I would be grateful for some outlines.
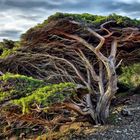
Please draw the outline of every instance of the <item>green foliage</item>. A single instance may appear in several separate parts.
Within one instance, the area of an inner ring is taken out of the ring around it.
[[[139,85],[140,85],[140,63],[136,64],[134,64],[130,66],[126,66],[122,67],[122,73],[119,77],[119,81],[131,87],[135,87]]]
[[[34,79],[31,77],[29,77],[17,74],[14,75],[14,74],[7,73],[5,74],[4,75],[0,77],[0,102],[4,100],[17,98],[22,97],[24,97],[31,94],[31,92],[37,89],[37,88],[45,86],[45,83],[44,82],[40,80]]]
[[[133,26],[131,27],[135,26],[139,26],[140,22],[140,20],[134,19],[128,18],[130,17],[118,15],[114,13],[114,14],[109,15],[107,18],[107,20],[114,20],[118,23],[116,24],[119,24],[126,27],[129,26]]]
[[[2,51],[1,56],[0,54],[0,58],[5,58],[5,57],[10,55],[13,51],[12,51],[8,49],[4,49],[0,48]]]
[[[63,102],[66,98],[68,98],[73,94],[73,90],[72,89],[76,86],[72,83],[62,83],[58,84],[54,84],[45,86],[46,87],[39,88],[30,95],[16,100],[10,101],[14,104],[18,105],[22,107],[22,112],[24,113],[28,113],[29,110],[31,106],[33,106],[35,103],[39,105],[39,106],[41,105],[43,107],[47,107],[55,103]]]
[[[3,42],[0,42],[0,58],[5,58],[11,54],[15,52],[16,52],[16,50],[20,47],[20,43],[17,41],[13,42],[15,41],[4,39]]]
[[[59,12],[55,13],[56,14],[49,16],[51,17],[47,17],[49,18],[43,21],[45,22],[36,25],[35,27],[31,28],[25,33],[21,35],[21,39],[23,42],[23,38],[29,33],[41,28],[45,27],[50,21],[55,20],[61,19],[63,18],[67,18],[78,21],[92,24],[95,28],[99,28],[99,25],[105,22],[110,20],[114,20],[121,26],[126,26],[124,27],[131,26],[139,26],[140,24],[140,20],[132,19],[128,17],[124,16],[121,16],[116,14],[112,14],[108,16],[94,15],[86,13],[80,14],[63,13],[60,13]]]
[[[108,16],[94,15],[86,13],[81,14],[77,14],[61,13],[57,13],[53,15],[48,18],[48,20],[45,20],[42,24],[38,24],[40,25],[35,27],[42,27],[48,23],[48,22],[52,20],[56,20],[61,18],[65,18],[67,17],[72,19],[82,21],[80,20],[91,23],[95,26],[102,24],[104,22],[111,20],[115,20],[118,24],[122,24],[124,26],[138,26],[140,24],[140,20],[132,19],[128,17],[124,16],[122,16],[115,14],[111,14]]]
[[[0,103],[6,100],[9,100],[12,104],[20,106],[22,108],[22,112],[25,113],[26,113],[33,107],[35,103],[44,107],[47,107],[55,103],[63,102],[64,100],[69,98],[74,94],[74,90],[75,84],[71,83],[67,82],[69,83],[50,84],[46,85],[45,81],[34,79],[32,77],[28,77],[23,75],[7,73],[0,77]]]

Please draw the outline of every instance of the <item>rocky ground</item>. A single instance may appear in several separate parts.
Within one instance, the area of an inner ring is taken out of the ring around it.
[[[102,125],[97,125],[93,126],[87,122],[75,122],[71,124],[66,124],[61,126],[57,132],[50,132],[39,136],[32,134],[28,137],[24,137],[24,133],[21,133],[20,138],[22,140],[140,140],[140,94],[138,93],[139,94],[132,95],[130,96],[122,95],[115,101],[114,106],[111,110],[111,114],[109,118],[108,117],[108,121],[107,125],[101,126]],[[16,140],[20,139],[15,136],[5,138],[8,140]]]
[[[89,134],[83,137],[82,134],[80,138],[76,137],[77,136],[70,138],[73,140],[140,140],[140,95],[136,94],[138,95],[133,95],[122,100],[122,103],[119,105],[113,108],[112,113],[112,114],[109,119],[109,124],[105,126],[94,126],[94,128],[92,128],[93,132],[94,133],[89,133]]]
[[[107,140],[140,140],[140,107],[140,95],[133,95],[125,104],[124,102],[124,106],[119,109],[119,107],[115,109],[117,110],[118,108],[118,112],[117,116],[119,116],[115,119],[116,123],[103,132],[100,132],[90,136],[88,139],[92,139]],[[123,108],[125,109],[120,109]]]

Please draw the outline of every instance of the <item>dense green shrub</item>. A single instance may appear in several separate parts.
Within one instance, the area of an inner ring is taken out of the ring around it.
[[[134,19],[132,19],[128,17],[115,14],[111,14],[107,16],[95,15],[90,14],[86,13],[80,14],[62,13],[56,12],[58,13],[54,13],[56,14],[49,16],[51,17],[47,17],[49,18],[43,21],[45,22],[36,25],[35,27],[29,29],[26,33],[22,34],[21,39],[25,37],[24,36],[30,32],[32,32],[39,28],[41,28],[47,25],[50,21],[55,20],[61,19],[64,18],[69,18],[73,20],[79,21],[92,24],[94,27],[98,28],[100,24],[101,24],[107,21],[111,20],[115,20],[120,26],[124,26],[126,27],[130,26],[132,27],[139,26],[140,24],[140,20]]]
[[[73,90],[70,89],[72,89],[76,86],[75,85],[71,83],[62,83],[58,84],[54,84],[50,85],[40,88],[33,92],[32,93],[31,95],[15,100],[12,101],[12,103],[18,105],[22,107],[22,110],[23,114],[26,113],[28,113],[29,109],[35,104],[36,104],[43,107],[48,107],[53,104],[55,103],[59,103],[64,101],[65,99],[70,97],[73,93]]]
[[[20,46],[20,42],[19,41],[15,41],[4,39],[3,42],[0,42],[0,58],[5,58],[11,54],[15,53],[16,51]]]
[[[41,80],[33,79],[32,77],[28,77],[23,75],[7,73],[0,77],[0,103],[4,101],[10,100],[8,101],[11,103],[17,105],[21,107],[23,113],[27,113],[28,111],[35,103],[44,107],[45,106],[47,107],[55,103],[62,102],[66,99],[73,95],[74,91],[73,88],[76,86],[72,83],[67,83],[51,84],[47,84]]]
[[[31,77],[29,77],[17,74],[14,75],[14,74],[7,73],[5,74],[4,75],[0,77],[0,102],[6,100],[8,100],[16,98],[24,97],[31,94],[31,92],[37,89],[37,88],[45,86],[45,83],[44,82],[40,80],[34,79]]]
[[[130,66],[126,66],[122,67],[122,73],[119,77],[119,81],[129,86],[130,87],[135,87],[139,85],[140,85],[140,63],[136,64],[134,64]]]
[[[50,16],[50,18],[49,16],[47,20],[44,20],[44,22],[30,29],[32,29],[41,28],[46,25],[49,24],[47,23],[53,20],[57,20],[63,18],[69,18],[74,20],[78,20],[81,21],[81,20],[86,22],[91,23],[95,26],[100,24],[101,23],[106,22],[104,21],[114,20],[119,24],[121,24],[125,26],[138,26],[140,24],[140,20],[134,19],[132,19],[126,16],[123,16],[115,14],[110,14],[109,16],[93,15],[88,13],[78,14],[65,13],[61,13],[57,12],[56,14]]]

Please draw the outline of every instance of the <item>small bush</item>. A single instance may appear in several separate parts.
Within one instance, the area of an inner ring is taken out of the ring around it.
[[[130,87],[138,87],[136,86],[140,85],[140,63],[136,64],[134,64],[130,66],[126,66],[122,67],[122,73],[119,77],[119,81],[129,86]]]
[[[98,28],[100,25],[101,24],[107,21],[114,20],[116,21],[116,23],[122,26],[128,27],[129,26],[135,26],[133,27],[139,26],[140,22],[140,20],[134,19],[132,19],[128,17],[115,14],[111,14],[107,16],[95,15],[90,14],[86,13],[80,14],[62,13],[61,13],[58,12],[53,15],[49,16],[48,19],[44,20],[44,22],[36,25],[36,26],[31,28],[25,33],[21,35],[21,41],[23,42],[27,40],[24,40],[28,34],[44,27],[51,21],[60,19],[65,18],[70,18],[70,19],[78,21],[92,24],[94,27]]]
[[[23,75],[7,73],[0,77],[0,103],[8,100],[11,103],[15,105],[17,105],[21,107],[23,113],[27,113],[31,107],[33,107],[35,103],[42,106],[43,107],[47,107],[55,103],[59,103],[64,101],[66,99],[73,95],[74,92],[73,88],[76,86],[72,83],[68,83],[50,84],[47,85],[44,81],[35,79],[31,77],[28,77]]]
[[[39,88],[30,95],[16,100],[11,101],[13,104],[18,105],[22,107],[22,110],[23,114],[26,113],[28,113],[30,108],[33,107],[34,104],[36,104],[42,107],[47,107],[55,103],[59,103],[64,101],[65,99],[70,97],[73,93],[73,90],[69,90],[72,89],[76,86],[74,84],[70,83],[61,83],[59,84],[54,84],[50,85],[40,88]]]
[[[8,40],[4,39],[3,42],[0,42],[0,58],[5,58],[10,55],[16,52],[16,51],[20,46],[20,42],[16,41],[15,42],[11,40]]]
[[[31,92],[37,89],[37,88],[45,86],[45,83],[44,82],[40,80],[34,79],[31,77],[29,77],[17,74],[16,74],[7,73],[5,74],[4,75],[0,77],[0,102],[6,100],[8,100],[16,98],[24,97],[30,94],[31,94]]]

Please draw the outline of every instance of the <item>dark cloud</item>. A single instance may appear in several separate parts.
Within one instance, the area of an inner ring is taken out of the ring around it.
[[[103,0],[96,0],[98,1],[92,0],[0,0],[0,22],[1,20],[0,38],[4,37],[11,38],[18,38],[21,32],[20,29],[25,31],[29,28],[42,21],[48,17],[50,15],[55,13],[56,12],[63,12],[80,13],[84,13],[84,12],[88,13],[104,15],[114,13],[130,16],[134,18],[140,18],[140,2],[138,2],[138,0],[131,1],[133,0],[107,0],[109,1]],[[10,30],[7,30],[7,26],[8,28]]]
[[[115,1],[110,3],[103,2],[102,4],[104,5],[103,8],[105,10],[111,12],[119,12],[117,11],[125,13],[127,13],[125,14],[129,16],[132,15],[132,13],[139,13],[140,11],[140,3],[138,2],[128,3],[122,2],[124,1],[120,2]],[[137,15],[135,14],[135,16],[139,16]]]
[[[92,0],[86,1],[88,0],[1,0],[4,2],[0,2],[0,9],[4,9],[7,10],[12,9],[16,9],[24,11],[31,11],[33,12],[34,10],[41,9],[47,11],[54,10],[68,11],[87,12],[104,12],[114,12],[120,10],[124,12],[133,12],[140,11],[140,3],[136,1],[135,1],[132,3],[127,3],[126,0],[121,2],[122,1],[110,0],[107,1],[103,0],[97,0],[99,1]]]
[[[137,12],[132,12],[129,14],[130,16],[135,18],[140,19],[140,11],[135,11]]]
[[[40,8],[38,7],[44,8],[42,7],[50,8],[51,9],[56,7],[48,2],[42,1],[23,1],[25,0],[21,1],[17,0],[12,1],[10,0],[5,0],[7,1],[3,4],[6,6],[8,6],[12,8],[25,9]]]
[[[28,10],[36,8],[40,8],[48,10],[58,9],[59,11],[59,9],[64,10],[64,9],[66,10],[71,9],[82,10],[81,8],[89,8],[90,4],[91,6],[92,1],[86,2],[88,1],[82,0],[81,1],[75,0],[74,2],[69,0],[70,1],[67,1],[63,0],[59,2],[54,0],[50,1],[44,0],[45,1],[37,0],[39,1],[33,0],[28,1],[24,0],[20,1],[21,0],[5,0],[5,2],[0,6],[3,10],[4,8],[9,9],[16,8],[21,10],[25,9],[23,10]]]
[[[39,20],[41,17],[38,15],[17,15],[17,18],[21,18],[22,19],[35,21]]]
[[[12,38],[16,37],[22,32],[18,30],[2,30],[4,31],[0,31],[0,37],[11,37],[12,35]]]

